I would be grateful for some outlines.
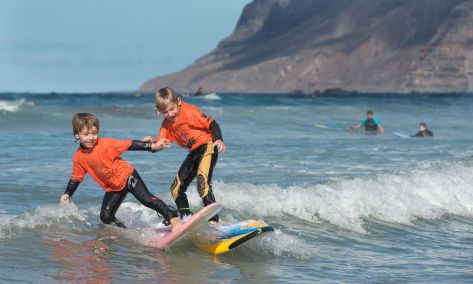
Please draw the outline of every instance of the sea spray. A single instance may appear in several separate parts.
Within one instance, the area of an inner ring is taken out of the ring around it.
[[[80,211],[73,202],[66,205],[59,205],[39,206],[30,212],[26,212],[18,216],[6,215],[7,214],[0,215],[0,240],[13,237],[25,230],[30,230],[40,228],[48,229],[54,226],[65,225],[75,227],[75,222],[79,222],[88,226],[92,225],[87,219],[88,214],[87,210]]]
[[[319,223],[322,219],[346,229],[362,233],[366,232],[363,225],[365,218],[372,218],[390,222],[408,224],[419,218],[436,219],[447,213],[468,217],[473,217],[473,166],[467,162],[452,162],[441,165],[433,165],[426,169],[417,169],[405,174],[381,174],[373,178],[359,178],[334,182],[317,184],[312,186],[300,186],[296,185],[284,188],[274,185],[255,185],[244,183],[236,183],[228,184],[219,182],[215,184],[216,198],[224,207],[240,213],[258,217],[281,217],[287,215],[313,223]]]
[[[0,113],[3,112],[17,112],[20,108],[22,106],[27,104],[27,103],[26,99],[22,98],[22,99],[11,101],[4,100],[0,100]]]

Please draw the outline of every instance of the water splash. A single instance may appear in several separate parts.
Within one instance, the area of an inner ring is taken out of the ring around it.
[[[365,234],[364,221],[367,217],[395,223],[409,224],[418,218],[433,219],[439,218],[445,214],[454,214],[473,218],[473,167],[466,163],[457,162],[449,164],[431,166],[425,169],[417,169],[408,173],[392,174],[384,174],[368,179],[359,178],[309,186],[293,186],[282,188],[276,185],[256,185],[237,183],[233,184],[215,183],[215,189],[217,200],[225,207],[235,211],[259,217],[273,217],[280,218],[286,216],[301,219],[307,222],[318,223],[324,220],[343,228]]]
[[[66,206],[58,205],[51,205],[38,207],[31,212],[26,212],[18,216],[6,215],[0,215],[0,240],[13,237],[19,234],[24,230],[30,230],[40,228],[46,228],[46,229],[62,224],[70,224],[74,225],[76,221],[90,225],[86,217],[88,213],[87,211],[79,211],[73,203]]]
[[[202,97],[205,99],[208,100],[221,100],[221,97],[219,96],[215,93],[210,93]]]
[[[20,107],[24,105],[28,104],[26,100],[26,99],[23,98],[18,100],[12,101],[0,100],[0,111],[12,112],[16,112],[19,111]]]

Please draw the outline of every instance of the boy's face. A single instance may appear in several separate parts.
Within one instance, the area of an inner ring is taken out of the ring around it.
[[[78,134],[76,134],[76,138],[79,139],[80,143],[83,147],[88,149],[92,148],[96,145],[98,137],[98,130],[96,126],[88,127],[84,126]]]
[[[162,113],[166,120],[167,119],[168,119],[174,122],[177,121],[179,113],[180,107],[180,100],[177,104],[172,102],[168,104]]]
[[[367,118],[370,119],[374,118],[373,117],[373,115],[374,114],[371,113],[367,114]]]
[[[423,125],[419,125],[419,130],[421,131],[425,131],[426,129],[427,128]]]

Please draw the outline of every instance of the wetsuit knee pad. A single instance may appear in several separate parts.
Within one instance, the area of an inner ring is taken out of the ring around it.
[[[207,181],[206,177],[202,174],[198,174],[197,177],[197,189],[200,197],[203,198],[208,195],[208,190],[205,189],[208,189]]]

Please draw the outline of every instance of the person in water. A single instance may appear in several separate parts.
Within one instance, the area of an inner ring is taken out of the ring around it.
[[[195,93],[194,92],[193,96],[200,96],[204,95],[203,90],[204,89],[200,86],[199,86]]]
[[[197,190],[205,206],[215,202],[215,198],[213,192],[211,184],[213,170],[217,162],[218,156],[218,152],[224,153],[226,149],[220,128],[216,121],[209,116],[205,114],[196,106],[184,102],[178,97],[173,89],[167,87],[158,90],[155,95],[155,110],[158,115],[162,114],[164,117],[159,133],[154,141],[149,135],[143,139],[147,142],[168,140],[176,142],[179,146],[188,149],[189,153],[179,169],[172,185],[170,189],[178,209],[181,217],[191,214],[186,193],[187,188],[193,179],[197,177]],[[218,222],[219,216],[217,215],[209,220]]]
[[[367,110],[366,118],[365,118],[359,123],[349,128],[349,130],[353,130],[359,128],[364,125],[365,131],[372,133],[376,132],[383,133],[384,133],[384,129],[381,125],[380,121],[378,120],[376,116],[374,116],[373,111],[369,110],[368,112]]]
[[[73,116],[72,122],[73,134],[80,144],[73,156],[72,174],[64,194],[60,198],[61,203],[68,203],[84,177],[88,173],[105,191],[100,214],[101,221],[106,224],[112,224],[123,228],[127,228],[115,215],[118,209],[128,193],[133,194],[143,205],[156,211],[163,219],[164,225],[171,225],[173,230],[180,226],[181,222],[176,211],[167,206],[160,198],[150,193],[137,171],[119,156],[127,150],[134,151],[158,151],[170,145],[169,141],[161,140],[153,143],[136,140],[120,140],[109,138],[98,138],[100,126],[98,119],[91,113],[78,113]]]
[[[426,123],[422,122],[419,125],[419,131],[414,135],[411,137],[433,137],[433,132],[428,129]]]

